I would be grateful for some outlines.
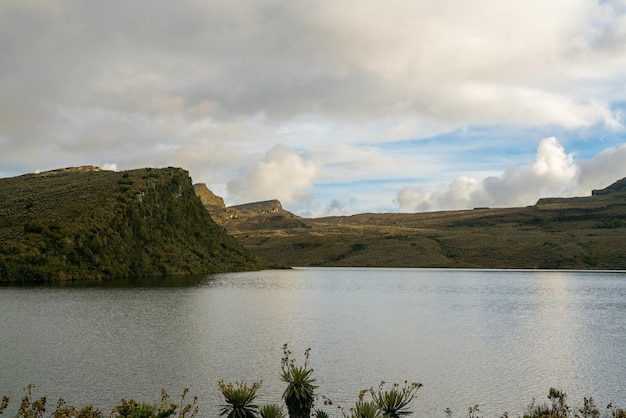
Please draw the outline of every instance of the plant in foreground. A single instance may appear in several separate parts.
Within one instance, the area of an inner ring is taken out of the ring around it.
[[[156,407],[151,404],[143,402],[137,402],[132,399],[130,400],[122,399],[121,403],[114,408],[113,411],[114,416],[125,418],[151,418],[156,416]],[[158,418],[165,418],[170,416],[175,411],[171,410],[163,411],[163,415]]]
[[[345,418],[381,418],[385,417],[382,410],[379,407],[374,401],[364,401],[360,400],[356,402],[354,407],[350,408],[349,415]]]
[[[477,415],[476,415],[479,411],[479,405],[477,404],[472,407],[469,407],[468,410],[468,418],[477,418]]]
[[[418,389],[423,386],[421,383],[405,381],[402,389],[398,383],[394,383],[389,391],[383,389],[385,382],[381,381],[377,390],[370,388],[370,393],[373,400],[386,417],[393,418],[401,418],[414,412],[408,409],[408,405],[414,398]]]
[[[44,396],[36,400],[32,401],[32,389],[35,385],[29,384],[26,389],[26,394],[22,398],[21,402],[20,407],[17,414],[17,418],[42,418],[46,410],[46,406],[47,398]],[[7,402],[8,405],[8,399]]]
[[[612,411],[611,412],[611,417],[614,418],[626,418],[626,410],[624,410],[620,408],[614,408],[611,402],[607,405],[607,409]]]
[[[280,406],[276,404],[267,404],[261,406],[259,410],[259,416],[262,418],[286,418]]]
[[[256,393],[262,382],[255,382],[250,386],[244,381],[226,384],[223,380],[219,380],[218,385],[226,404],[221,405],[220,416],[225,416],[228,418],[256,418],[259,408],[254,402],[257,396]]]
[[[313,370],[307,365],[310,352],[310,348],[305,349],[305,361],[303,366],[296,366],[295,360],[290,358],[291,353],[288,349],[287,344],[283,344],[283,357],[281,360],[281,380],[288,384],[283,394],[283,398],[287,406],[290,418],[309,418],[311,414],[311,409],[314,403],[314,392],[317,387],[313,384],[316,380],[311,377]]]
[[[324,411],[320,409],[316,409],[314,413],[314,416],[317,418],[329,418],[328,414]]]
[[[92,405],[86,406],[80,409],[74,406],[68,406],[63,399],[59,399],[57,403],[56,409],[51,417],[56,418],[103,418],[103,413]]]
[[[9,401],[9,396],[8,398],[5,394],[2,399],[2,403],[0,403],[0,415],[2,414],[4,410],[8,407]]]
[[[577,412],[576,417],[585,418],[600,418],[600,412],[594,402],[592,397],[586,398],[584,396],[583,407],[578,409],[578,414]]]
[[[162,390],[160,403],[156,404],[151,404],[143,402],[137,402],[132,399],[128,400],[122,399],[120,404],[113,408],[109,418],[115,418],[119,417],[128,418],[193,418],[198,414],[199,408],[197,404],[197,398],[195,395],[192,401],[186,403],[185,398],[188,392],[186,387],[181,396],[180,403],[171,402],[169,394],[164,390]],[[71,418],[96,418],[89,416],[77,417],[70,415]]]

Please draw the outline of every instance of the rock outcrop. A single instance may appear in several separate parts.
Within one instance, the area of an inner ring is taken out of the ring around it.
[[[619,180],[607,187],[603,189],[597,190],[592,190],[592,196],[598,196],[610,194],[615,193],[626,193],[626,178],[624,178]]]
[[[223,198],[214,194],[211,190],[208,189],[205,183],[198,183],[193,185],[195,193],[198,195],[203,205],[208,206],[214,206],[218,208],[225,208],[225,206]]]
[[[234,209],[241,213],[245,213],[249,215],[260,215],[277,214],[283,212],[284,210],[279,200],[275,200],[270,200],[258,202],[249,203],[238,205],[230,206],[231,209]]]

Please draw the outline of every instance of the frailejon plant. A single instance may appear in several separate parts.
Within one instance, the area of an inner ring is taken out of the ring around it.
[[[288,344],[283,344],[283,356],[281,360],[281,380],[288,384],[283,394],[283,398],[288,409],[290,418],[309,418],[311,415],[311,410],[314,404],[315,393],[316,385],[314,385],[315,380],[311,377],[313,370],[308,365],[308,361],[310,352],[310,348],[305,349],[305,360],[304,365],[300,366],[295,364],[295,360],[290,358],[291,353],[288,349]]]
[[[401,418],[414,413],[408,407],[409,403],[413,400],[416,394],[417,390],[423,386],[421,383],[405,381],[402,388],[397,382],[392,385],[391,389],[387,390],[383,388],[385,383],[383,380],[375,391],[372,387],[369,391],[373,400],[382,412],[385,417],[394,418]]]
[[[349,413],[345,418],[384,418],[385,416],[375,401],[364,401],[360,400],[356,402],[354,407],[350,408]]]
[[[320,409],[316,409],[314,413],[314,416],[317,418],[329,418],[328,414],[324,411]]]
[[[259,414],[260,418],[285,418],[285,416],[282,409],[279,405],[275,404],[268,404],[262,405],[259,409]]]
[[[115,416],[122,418],[149,418],[157,416],[157,409],[154,405],[143,402],[137,402],[133,400],[127,400],[123,399],[120,405],[118,405],[113,409]],[[162,412],[159,418],[167,418],[175,412],[172,408]]]
[[[106,415],[91,405],[80,408],[66,405],[64,399],[59,399],[54,410],[47,415],[51,418],[194,418],[198,413],[197,396],[191,401],[184,400],[189,390],[185,388],[178,403],[172,402],[166,391],[162,390],[160,403],[153,404],[124,399]],[[340,407],[344,418],[403,418],[412,413],[408,407],[423,384],[405,381],[402,387],[395,382],[389,390],[384,389],[385,382],[381,382],[376,391],[372,388],[361,390],[355,405],[347,410]],[[314,398],[318,396],[324,400],[324,405],[333,405],[329,398],[315,394],[314,380],[311,376],[312,370],[308,365],[310,349],[305,350],[305,362],[303,366],[296,366],[287,345],[284,344],[281,377],[288,385],[283,394],[291,418],[309,418]],[[261,381],[249,385],[244,382],[226,383],[221,379],[218,384],[225,403],[220,406],[220,415],[229,418],[285,418],[282,408],[276,404],[265,405],[259,408],[255,403],[256,393],[261,385]],[[567,405],[565,401],[567,394],[551,387],[548,396],[551,404],[536,405],[534,399],[523,418],[600,418],[600,412],[592,398],[585,398],[582,408],[574,409]],[[14,418],[46,418],[47,398],[43,396],[33,400],[32,391],[33,385],[28,385]],[[626,418],[626,410],[614,407],[610,403],[604,416],[615,418]],[[0,402],[0,416],[7,410],[10,400],[7,396],[3,396]],[[478,418],[479,405],[468,408],[468,418]],[[320,409],[314,411],[314,418],[329,418],[328,414]],[[450,418],[454,412],[447,407],[444,414]],[[371,400],[363,400],[369,392]],[[506,411],[500,418],[508,418]]]
[[[221,406],[219,415],[229,418],[256,418],[258,414],[259,408],[254,402],[257,396],[256,393],[262,382],[255,382],[250,386],[244,381],[226,384],[222,379],[218,383],[219,388],[226,403]]]

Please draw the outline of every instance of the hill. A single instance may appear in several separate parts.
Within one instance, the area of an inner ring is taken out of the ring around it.
[[[216,218],[238,241],[255,254],[276,264],[294,266],[426,267],[469,268],[614,269],[626,269],[626,252],[623,248],[626,238],[626,180],[620,181],[588,197],[540,199],[534,206],[518,208],[479,208],[469,210],[422,213],[368,214],[310,219],[298,217],[286,211],[275,213],[247,212],[231,218]]]
[[[188,172],[179,168],[152,169],[148,168],[120,172],[104,171],[95,167],[85,166],[0,179],[0,281],[47,281],[97,279],[195,274],[263,268],[263,264],[228,235],[225,230],[214,222],[195,193]]]

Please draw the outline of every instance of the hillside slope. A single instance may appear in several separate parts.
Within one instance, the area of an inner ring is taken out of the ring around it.
[[[0,282],[73,280],[194,274],[263,268],[262,263],[227,234],[224,228],[215,224],[195,193],[188,172],[179,168],[153,169],[148,168],[121,172],[103,171],[91,166],[86,166],[0,179]]]
[[[311,219],[301,218],[289,213],[278,215],[257,213],[239,217],[219,220],[235,238],[254,253],[278,265],[301,266],[415,267],[482,268],[601,269],[626,269],[626,195],[620,185],[625,184],[623,180],[589,197],[541,199],[535,206],[519,208],[484,208],[472,210],[419,213],[369,214]]]

